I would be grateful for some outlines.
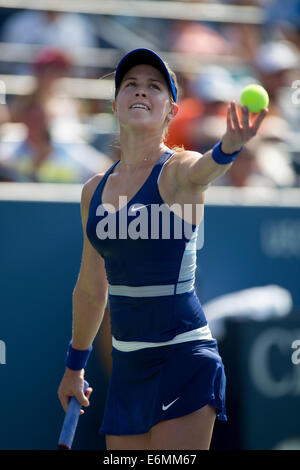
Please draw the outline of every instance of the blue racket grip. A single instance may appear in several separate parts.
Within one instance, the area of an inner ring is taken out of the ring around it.
[[[69,403],[62,427],[58,442],[58,448],[63,448],[69,450],[71,449],[76,429],[78,421],[80,415],[81,405],[77,400],[75,396],[70,399]],[[84,381],[84,394],[89,385],[88,382]]]

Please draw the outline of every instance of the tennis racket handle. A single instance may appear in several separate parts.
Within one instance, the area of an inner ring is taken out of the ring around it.
[[[62,427],[58,442],[58,447],[61,447],[70,450],[72,445],[78,421],[80,414],[81,406],[75,396],[70,399],[69,403]],[[84,394],[89,385],[88,382],[84,381]]]

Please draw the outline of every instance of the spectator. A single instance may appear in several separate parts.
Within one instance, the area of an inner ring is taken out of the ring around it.
[[[180,107],[178,112],[176,116],[172,121],[169,126],[168,133],[165,142],[167,146],[172,147],[174,146],[187,148],[191,148],[190,143],[190,136],[189,134],[191,123],[202,115],[204,111],[204,106],[202,102],[195,97],[187,97],[180,101]]]
[[[267,90],[270,97],[270,102],[269,113],[271,114],[280,115],[279,106],[279,96],[280,92],[283,87],[290,87],[292,82],[296,77],[296,73],[300,63],[300,55],[296,46],[288,41],[271,41],[262,44],[258,49],[254,58],[254,67],[258,77],[258,79]]]
[[[278,187],[291,187],[297,185],[297,176],[295,171],[293,157],[290,151],[289,141],[288,137],[291,130],[286,120],[281,117],[272,116],[268,116],[261,126],[257,142],[258,144],[256,154],[256,159],[257,165],[261,172],[271,178]]]
[[[275,187],[275,185],[271,178],[266,175],[262,174],[257,165],[256,154],[256,149],[252,146],[248,145],[243,148],[241,153],[235,163],[228,171],[226,177],[221,177],[215,185],[222,186],[230,186],[239,188],[256,186],[257,187]]]
[[[75,154],[77,146],[70,149],[60,144],[53,137],[56,129],[67,123],[80,124],[79,112],[77,108],[77,103],[69,99],[62,99],[57,93],[57,83],[69,70],[71,63],[70,59],[61,51],[48,48],[39,52],[34,61],[34,71],[36,79],[36,87],[30,95],[15,99],[9,108],[10,122],[25,124],[27,131],[27,136],[22,142],[5,155],[5,162],[31,181],[48,182],[83,183],[94,173],[108,167],[110,162],[108,158],[87,146],[81,146],[82,155]],[[87,159],[93,159],[93,166],[88,164]],[[72,134],[72,142],[76,141],[76,136]]]
[[[202,121],[203,117],[219,116],[225,119],[227,106],[228,102],[235,97],[235,86],[230,74],[224,67],[218,66],[207,66],[195,78],[190,81],[189,90],[190,96],[182,100],[177,115],[170,124],[167,140],[167,145],[172,146],[183,146],[202,153],[208,150],[206,138],[202,133]]]
[[[272,28],[282,25],[283,30],[291,29],[292,25],[296,28],[300,29],[300,5],[299,0],[285,0],[284,4],[284,8],[282,8],[282,0],[273,0],[270,2],[262,2],[262,6],[264,7],[265,11],[266,25]]]
[[[232,53],[230,45],[222,35],[221,35],[212,27],[202,24],[189,21],[173,22],[173,30],[170,31],[170,37],[169,48],[175,52],[179,52],[193,54],[200,54],[204,56],[215,55],[224,55]]]
[[[190,97],[183,100],[178,113],[170,125],[167,141],[167,145],[185,146],[203,154],[216,143],[219,135],[225,131],[226,123],[226,110],[228,101],[235,98],[238,102],[241,89],[252,78],[234,80],[228,70],[220,66],[208,66],[203,69],[194,80],[190,80]],[[288,137],[290,129],[288,123],[284,118],[279,116],[279,107],[275,105],[275,111],[272,117],[267,117],[259,132],[259,136],[254,145],[248,145],[242,152],[238,160],[225,176],[220,178],[215,184],[220,185],[239,187],[258,186],[265,187],[285,187],[296,186],[296,176],[293,166],[293,162],[288,147]]]
[[[222,176],[212,184],[217,186],[248,187],[254,186],[265,187],[277,187],[277,181],[273,177],[274,175],[266,170],[267,164],[264,159],[264,155],[260,153],[258,163],[258,154],[260,142],[258,135],[255,142],[247,144],[244,148],[232,167],[227,171],[226,175]],[[195,130],[194,134],[201,143],[201,153],[203,153],[217,143],[218,139],[218,135],[222,134],[226,128],[226,120],[223,115],[212,115],[201,118],[201,125],[195,123]],[[280,160],[277,164],[280,168],[284,163]],[[267,160],[270,166],[270,155],[268,154]],[[260,163],[263,159],[263,164]]]
[[[89,19],[85,16],[73,13],[66,13],[54,11],[40,11],[27,10],[14,13],[4,24],[1,39],[4,42],[31,44],[35,44],[43,46],[55,46],[61,48],[65,48],[71,51],[79,47],[97,47],[97,39],[93,31],[92,25]]]
[[[7,165],[4,163],[0,162],[0,182],[26,182],[29,180],[21,175],[15,170],[11,168]]]
[[[239,156],[234,165],[230,168],[225,176],[219,178],[214,184],[222,186],[245,187],[257,186],[262,187],[288,187],[295,186],[296,182],[296,174],[294,170],[292,158],[289,152],[287,136],[289,131],[289,126],[283,118],[268,116],[261,127],[255,141],[246,145]],[[205,148],[209,148],[216,143],[218,133],[223,131],[225,124],[224,118],[213,117],[203,120],[201,128],[201,139],[205,144]]]
[[[298,83],[299,76],[300,54],[296,46],[292,43],[288,41],[270,41],[261,45],[258,50],[254,60],[254,64],[261,84],[267,89],[270,96],[269,117],[273,116],[279,118],[284,119],[288,125],[290,131],[288,135],[290,148],[294,147],[296,142],[295,136],[298,134],[300,121],[300,107],[294,103],[293,98],[295,90],[292,85]],[[279,133],[283,135],[284,131],[277,128]],[[295,168],[299,168],[295,162]]]

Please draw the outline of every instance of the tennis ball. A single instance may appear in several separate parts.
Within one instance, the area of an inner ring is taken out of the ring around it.
[[[267,91],[261,85],[251,84],[244,88],[241,94],[240,100],[242,105],[247,107],[249,111],[254,113],[258,113],[262,110],[268,107],[269,103],[269,97]]]

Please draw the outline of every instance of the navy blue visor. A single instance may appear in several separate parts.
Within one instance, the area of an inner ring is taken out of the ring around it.
[[[175,85],[173,80],[163,60],[153,51],[149,49],[142,49],[133,50],[124,56],[119,63],[116,69],[115,76],[115,86],[116,90],[118,90],[124,77],[129,70],[133,67],[137,65],[146,64],[152,66],[161,72],[165,79],[172,94],[173,99],[176,104],[177,100],[177,94]]]

